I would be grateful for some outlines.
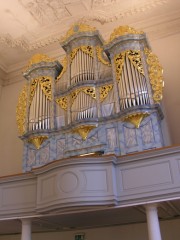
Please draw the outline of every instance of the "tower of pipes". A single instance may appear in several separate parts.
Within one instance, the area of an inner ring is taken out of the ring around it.
[[[61,42],[61,46],[65,50],[66,54],[61,64],[45,55],[39,54],[32,57],[24,73],[27,83],[20,94],[17,109],[17,120],[20,137],[24,142],[23,167],[24,172],[29,171],[33,168],[39,167],[56,160],[77,156],[90,155],[94,156],[106,154],[114,154],[118,156],[161,147],[164,145],[161,129],[161,122],[163,115],[160,106],[160,102],[162,98],[163,81],[162,76],[162,68],[158,60],[157,56],[152,53],[145,34],[127,26],[122,26],[115,29],[106,43],[104,41],[98,31],[93,27],[83,24],[75,24],[69,30]]]

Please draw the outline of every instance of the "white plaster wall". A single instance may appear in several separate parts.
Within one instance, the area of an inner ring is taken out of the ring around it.
[[[1,100],[1,95],[2,89],[1,80],[0,82],[0,98]]]
[[[18,137],[17,127],[16,122],[16,107],[18,99],[18,96],[23,84],[25,84],[23,82],[19,82],[14,84],[3,86],[1,90],[0,107],[0,176],[23,172],[22,171],[22,154],[23,146],[22,142]]]
[[[180,144],[180,129],[179,125],[180,119],[180,93],[179,95],[180,87],[180,79],[179,75],[180,65],[179,59],[180,53],[180,34],[175,35],[164,38],[151,41],[150,39],[150,44],[154,53],[157,55],[164,70],[164,79],[165,83],[164,92],[164,98],[163,103],[164,101],[166,119],[168,124],[170,133],[172,140],[172,144]]]
[[[86,239],[87,240],[148,240],[148,235],[146,222],[141,224],[135,224],[127,225],[112,227],[101,228],[91,229],[86,229],[78,231],[55,232],[53,233],[49,232],[45,233],[40,233],[32,234],[32,240],[47,240],[51,239],[56,240],[74,240],[74,235],[77,233],[85,233]],[[180,233],[180,229],[179,227],[180,223],[180,219],[176,220],[173,220],[163,221],[160,223],[161,229],[162,239],[165,240],[179,240]],[[0,236],[0,240],[20,240],[22,236],[18,235],[2,235]]]

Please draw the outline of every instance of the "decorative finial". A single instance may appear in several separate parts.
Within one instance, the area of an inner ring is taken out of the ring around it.
[[[96,31],[96,28],[83,23],[77,23],[73,25],[72,25],[70,29],[67,32],[65,36],[61,38],[62,43],[63,42],[69,38],[71,36],[77,33],[82,32],[92,32]]]
[[[126,25],[127,26],[120,26],[117,28],[115,28],[113,32],[110,36],[109,40],[106,42],[108,43],[112,41],[118,37],[123,35],[132,34],[142,34],[145,32],[136,30],[135,29]]]

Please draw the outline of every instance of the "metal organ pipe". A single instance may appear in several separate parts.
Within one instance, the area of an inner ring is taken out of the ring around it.
[[[75,99],[71,109],[72,111],[72,119],[73,121],[77,121],[83,119],[91,118],[95,116],[96,107],[95,106],[96,103],[94,99],[92,99],[92,97],[82,91],[78,94],[78,95],[76,99]]]
[[[85,56],[84,59],[84,79],[87,80],[88,80],[88,69],[87,60],[87,56]]]
[[[94,72],[93,63],[93,59],[89,54],[82,52],[84,51],[78,50],[72,61],[71,66],[71,84],[74,84],[80,82],[78,81],[90,80],[94,80]]]
[[[146,80],[145,76],[139,72],[131,62],[128,57],[129,56],[125,55],[124,64],[122,71],[120,80],[118,85],[120,97],[120,105],[121,109],[123,109],[134,106],[148,104],[149,102],[149,98]]]
[[[29,117],[29,129],[30,131],[46,129],[50,129],[51,104],[47,97],[44,93],[41,87],[40,83],[38,83],[30,106]]]
[[[41,129],[41,118],[40,120],[41,112],[41,89],[39,84],[38,95],[38,109],[37,124],[37,128],[40,129]]]

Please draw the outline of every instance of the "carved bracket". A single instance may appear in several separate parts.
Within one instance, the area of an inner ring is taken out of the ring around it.
[[[143,120],[145,118],[150,115],[148,112],[141,112],[137,113],[131,114],[127,116],[122,120],[128,122],[129,122],[135,126],[137,128],[139,128],[141,123]]]
[[[30,137],[28,140],[29,143],[33,144],[36,148],[37,149],[39,149],[44,141],[48,139],[48,136],[33,136],[35,137]]]
[[[83,125],[81,126],[80,126],[74,129],[73,132],[77,133],[81,136],[83,140],[86,140],[89,133],[92,129],[96,128],[96,126],[94,125]]]

